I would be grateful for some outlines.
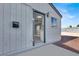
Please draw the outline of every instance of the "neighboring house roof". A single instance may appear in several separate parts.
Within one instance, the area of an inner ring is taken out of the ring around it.
[[[61,18],[62,16],[60,13],[52,3],[49,3],[49,4],[56,12]]]

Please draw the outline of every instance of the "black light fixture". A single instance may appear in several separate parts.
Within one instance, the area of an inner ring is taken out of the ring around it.
[[[47,12],[47,17],[49,17],[49,12]]]

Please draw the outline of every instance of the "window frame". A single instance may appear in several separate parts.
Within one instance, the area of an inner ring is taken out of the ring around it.
[[[51,17],[51,26],[56,27],[57,25],[57,19],[55,17]]]

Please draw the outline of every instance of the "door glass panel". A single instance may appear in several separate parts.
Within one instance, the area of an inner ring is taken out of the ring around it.
[[[33,39],[35,43],[43,42],[44,40],[44,15],[40,13],[36,12],[33,12],[33,19],[34,17],[33,26]]]

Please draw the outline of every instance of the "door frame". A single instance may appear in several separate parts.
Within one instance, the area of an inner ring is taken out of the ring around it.
[[[33,9],[33,13],[34,12],[44,15],[44,43],[46,43],[46,22],[45,17],[45,13],[41,12],[37,10]],[[33,46],[35,46],[35,42],[33,42]]]

